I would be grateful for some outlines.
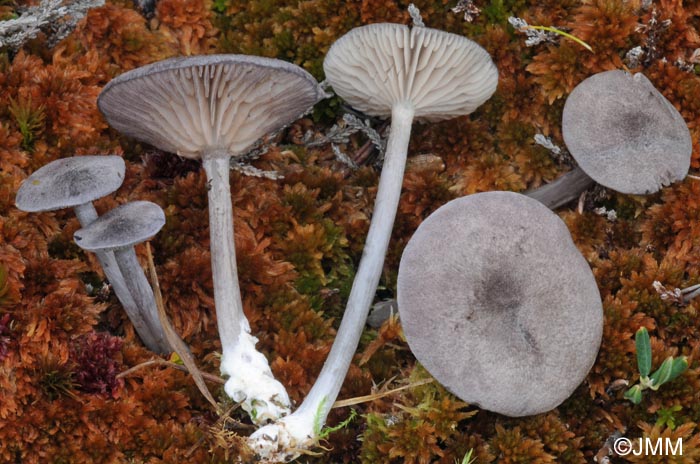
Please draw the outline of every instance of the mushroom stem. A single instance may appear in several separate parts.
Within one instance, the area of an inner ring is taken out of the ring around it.
[[[276,423],[261,428],[250,437],[250,444],[261,458],[272,461],[282,460],[287,461],[296,455],[294,450],[307,448],[315,443],[340,390],[358,344],[379,281],[399,202],[414,111],[413,106],[406,101],[392,106],[391,128],[372,218],[358,270],[354,280],[341,324],[330,352],[320,374],[309,393],[297,411]]]
[[[210,243],[215,301],[216,301],[217,322],[224,355],[229,348],[237,343],[240,335],[240,328],[244,319],[237,273],[235,250],[233,235],[233,218],[229,178],[230,172],[228,157],[221,157],[212,156],[203,158],[203,165],[207,178],[210,231]]]
[[[525,193],[529,197],[537,200],[552,210],[556,209],[578,198],[580,194],[595,183],[580,167],[577,167],[550,183]]]
[[[122,276],[129,276],[125,280],[129,293],[134,299],[137,306],[143,309],[138,316],[138,322],[146,326],[154,338],[154,343],[156,347],[155,351],[162,354],[169,353],[174,350],[167,341],[163,328],[158,317],[155,299],[152,289],[138,260],[134,247],[119,248],[114,251],[114,259]]]
[[[98,217],[98,214],[92,202],[88,202],[74,207],[74,211],[82,227],[84,227],[95,221]]]
[[[221,373],[229,376],[225,385],[225,391],[235,401],[240,402],[256,424],[262,424],[276,420],[290,412],[290,401],[284,386],[274,378],[266,358],[254,348],[258,339],[250,334],[250,326],[244,314],[237,274],[233,226],[233,217],[229,177],[230,173],[229,156],[216,151],[202,155],[203,166],[207,176],[212,270],[217,321],[222,348]]]
[[[168,353],[168,347],[163,338],[155,335],[159,332],[153,330],[153,327],[160,327],[160,325],[152,326],[144,319],[144,314],[148,314],[150,306],[139,306],[135,301],[121,272],[113,252],[109,251],[95,253],[106,277],[110,283],[115,294],[122,305],[140,338],[149,350],[159,353]],[[74,211],[82,227],[86,227],[99,217],[93,203],[89,202],[74,207]],[[155,305],[151,307],[155,310]]]
[[[396,104],[392,109],[391,130],[371,222],[357,274],[352,287],[341,324],[329,355],[318,378],[300,409],[308,408],[319,413],[321,425],[325,424],[325,420],[339,392],[356,349],[380,278],[399,202],[413,117],[413,107],[408,104]],[[318,409],[323,402],[323,407]]]
[[[681,290],[682,297],[684,302],[686,302],[686,303],[700,295],[700,284],[698,284]]]

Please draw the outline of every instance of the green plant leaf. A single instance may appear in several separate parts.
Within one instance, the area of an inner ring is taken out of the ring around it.
[[[476,458],[472,458],[473,450],[474,452],[473,448],[466,453],[461,462],[461,464],[474,464],[476,460]]]
[[[330,434],[340,430],[346,427],[357,417],[357,413],[355,409],[351,409],[350,414],[347,418],[340,423],[335,426],[331,427],[323,427],[318,436],[319,439],[323,439],[327,438]]]
[[[639,384],[642,390],[646,389],[651,388],[654,383],[652,379],[648,376],[641,376],[639,380]]]
[[[673,359],[671,372],[668,381],[671,381],[680,376],[684,372],[688,369],[688,362],[686,356],[681,356],[681,357]]]
[[[671,356],[664,360],[662,364],[657,371],[655,371],[650,377],[652,384],[650,388],[655,391],[659,389],[658,388],[669,380],[672,371],[674,358]]]
[[[679,405],[675,405],[669,408],[662,408],[657,411],[657,415],[658,417],[655,426],[662,427],[666,426],[672,430],[676,428],[676,419],[675,414],[681,411],[682,407]]]
[[[316,437],[320,437],[322,433],[322,429],[324,424],[322,422],[321,415],[327,401],[327,397],[324,396],[318,406],[313,420],[314,420],[313,430]]]
[[[640,403],[642,398],[642,390],[639,385],[635,385],[627,390],[624,395],[624,398],[627,399],[636,405]]]
[[[636,333],[635,340],[638,368],[641,376],[643,377],[648,376],[651,370],[652,356],[649,333],[646,328],[642,326]]]

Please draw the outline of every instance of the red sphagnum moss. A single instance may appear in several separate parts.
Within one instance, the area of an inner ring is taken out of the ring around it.
[[[322,79],[322,60],[333,41],[355,26],[383,21],[408,22],[407,3],[393,0],[338,1],[160,0],[146,13],[129,0],[110,0],[89,11],[73,32],[50,50],[43,34],[16,51],[0,49],[0,193],[0,463],[220,463],[252,460],[243,440],[253,430],[239,410],[222,419],[201,396],[188,374],[155,364],[118,378],[120,372],[154,358],[141,344],[93,258],[72,244],[72,233],[80,226],[71,212],[28,214],[14,208],[14,195],[21,182],[36,169],[53,160],[74,155],[117,153],[128,162],[125,185],[114,195],[95,203],[100,214],[127,200],[152,200],[164,208],[168,222],[152,243],[167,312],[203,371],[217,374],[219,360],[208,237],[205,177],[199,166],[123,137],[106,125],[95,103],[102,86],[122,72],[173,56],[218,53],[258,54],[294,62]],[[459,463],[470,450],[477,463],[590,463],[615,431],[632,438],[684,438],[683,457],[627,457],[630,462],[698,462],[700,446],[700,341],[697,300],[685,305],[662,299],[653,289],[653,281],[680,288],[700,282],[700,180],[687,179],[643,200],[598,189],[585,200],[559,212],[594,272],[604,301],[605,326],[601,352],[585,383],[557,410],[534,418],[508,419],[463,403],[436,384],[422,385],[351,407],[361,416],[322,441],[319,456],[303,456],[303,462]],[[549,182],[570,168],[567,160],[534,143],[533,136],[541,133],[563,148],[560,123],[564,99],[581,80],[600,71],[625,68],[644,73],[681,113],[690,128],[693,144],[692,169],[700,169],[700,4],[678,0],[661,0],[644,9],[642,0],[474,0],[481,13],[470,23],[452,10],[457,0],[416,1],[427,25],[470,37],[488,49],[501,73],[496,95],[472,115],[444,123],[416,125],[398,215],[378,296],[392,299],[401,251],[422,220],[445,202],[462,195],[496,189],[522,191]],[[330,348],[362,251],[379,175],[363,135],[355,134],[340,148],[351,156],[364,150],[361,166],[355,170],[337,160],[330,146],[303,146],[304,133],[323,134],[340,119],[340,102],[336,97],[268,142],[268,151],[254,166],[283,174],[280,180],[250,178],[232,170],[231,177],[239,271],[245,312],[275,373],[298,404],[308,392]],[[395,320],[378,330],[367,329],[341,394],[342,399],[382,391],[427,378],[409,351]],[[623,390],[610,387],[620,380],[638,381],[633,334],[643,325],[650,331],[654,367],[668,356],[688,355],[689,371],[635,405],[622,398]],[[593,46],[593,54],[565,37],[530,47],[507,22],[509,15],[568,31]],[[0,2],[0,20],[12,17],[25,2]],[[624,58],[633,47],[640,47],[644,56],[635,64]],[[229,409],[219,384],[209,385],[224,409]],[[330,426],[349,416],[349,407],[332,413]],[[593,211],[602,206],[617,213],[614,221]]]

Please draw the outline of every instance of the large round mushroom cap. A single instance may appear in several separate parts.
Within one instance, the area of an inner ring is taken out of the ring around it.
[[[157,204],[146,201],[135,201],[121,205],[111,210],[84,228],[77,230],[74,234],[75,242],[82,248],[88,251],[96,252],[129,247],[147,240],[157,234],[165,223],[165,216],[163,211]]]
[[[622,193],[633,194],[646,194],[655,192],[664,186],[684,178],[689,170],[692,145],[689,129],[680,114],[642,73],[632,75],[619,69],[596,74],[584,80],[571,92],[565,104],[562,124],[563,136],[567,147],[582,169],[598,183]]]
[[[83,156],[59,159],[47,164],[36,171],[24,181],[18,190],[16,197],[16,205],[21,211],[31,212],[50,211],[82,205],[98,199],[112,193],[118,189],[123,182],[125,173],[125,164],[121,156],[108,155],[104,156]]]
[[[564,223],[551,211],[536,200],[512,192],[487,192],[456,199],[441,207],[422,223],[406,247],[401,260],[398,278],[398,308],[406,338],[415,356],[438,381],[463,400],[491,411],[511,416],[533,415],[553,409],[569,396],[584,379],[594,362],[601,342],[603,317],[600,295],[588,264],[576,248]]]
[[[355,108],[370,115],[384,117],[390,116],[392,106],[399,102],[409,102],[413,105],[416,119],[431,121],[443,120],[471,113],[494,93],[498,82],[498,72],[489,55],[481,46],[462,36],[430,28],[408,26],[390,23],[380,23],[355,28],[333,43],[324,61],[324,71],[335,92]]]
[[[309,74],[297,66],[280,60],[242,55],[206,55],[165,60],[124,73],[108,83],[98,97],[98,106],[111,126],[123,133],[169,152],[190,158],[200,158],[203,152],[221,152],[222,156],[241,154],[264,135],[273,132],[294,121],[325,96],[317,81]]]

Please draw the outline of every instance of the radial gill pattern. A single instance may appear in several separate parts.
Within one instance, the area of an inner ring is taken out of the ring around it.
[[[331,47],[324,62],[324,71],[335,92],[357,109],[371,115],[385,117],[390,116],[392,104],[402,101],[409,101],[414,105],[416,118],[420,120],[442,120],[470,113],[490,97],[497,87],[498,72],[489,55],[483,48],[474,42],[461,36],[434,29],[385,23],[368,25],[354,29],[339,40]]]
[[[166,60],[128,72],[111,81],[103,90],[98,101],[99,107],[109,123],[119,131],[167,151],[191,158],[199,158],[203,152],[219,151],[233,155],[242,153],[263,135],[275,131],[299,117],[323,97],[323,93],[314,78],[301,68],[279,60],[238,55],[211,55]]]

